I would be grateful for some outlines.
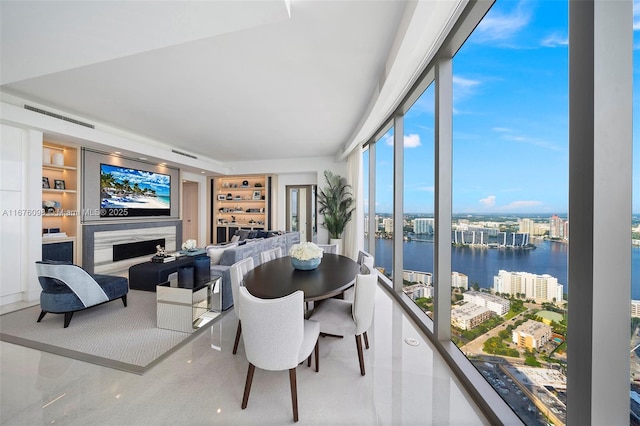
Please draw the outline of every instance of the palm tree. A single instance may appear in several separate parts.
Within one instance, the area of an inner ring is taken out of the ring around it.
[[[324,225],[327,229],[331,239],[339,239],[344,231],[346,225],[351,218],[354,209],[355,200],[351,191],[351,186],[346,183],[346,179],[329,171],[325,171],[324,175],[328,185],[323,189],[321,189],[318,195],[319,213],[324,215],[325,220]]]

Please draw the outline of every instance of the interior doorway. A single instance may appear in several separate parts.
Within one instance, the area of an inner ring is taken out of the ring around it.
[[[191,181],[183,181],[182,190],[183,197],[182,210],[182,217],[183,227],[182,225],[183,240],[192,239],[199,241],[198,237],[199,233],[198,224],[199,224],[198,215],[198,208],[199,200],[198,196],[199,192],[199,183]]]
[[[296,231],[300,232],[300,241],[304,242],[308,241],[317,242],[316,198],[316,185],[286,185],[286,228],[287,232]]]

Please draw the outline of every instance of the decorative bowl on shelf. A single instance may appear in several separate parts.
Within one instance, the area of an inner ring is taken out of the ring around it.
[[[319,266],[321,262],[321,258],[314,258],[307,260],[301,260],[291,256],[291,263],[294,269],[301,270],[314,270]]]

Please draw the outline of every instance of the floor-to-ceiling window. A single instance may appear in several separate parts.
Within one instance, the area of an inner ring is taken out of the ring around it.
[[[451,315],[451,336],[455,343],[524,422],[529,425],[562,424],[566,422],[566,317],[568,216],[568,2],[523,2],[497,1],[468,40],[453,58],[453,193],[452,272],[458,283]]]
[[[391,128],[375,141],[376,158],[375,167],[375,214],[373,218],[375,222],[375,265],[390,279],[393,275],[392,265],[393,259],[393,249],[392,238],[396,228],[395,219],[393,216],[394,172],[394,157],[393,153],[394,145],[394,130]],[[400,230],[403,228],[400,223]]]
[[[362,193],[363,197],[364,241],[364,250],[371,253],[370,241],[374,241],[374,237],[369,235],[370,228],[370,224],[369,220],[373,220],[369,216],[369,187],[370,189],[369,180],[369,165],[370,151],[368,147],[363,150],[362,159],[363,169],[362,167],[363,183]]]
[[[486,14],[482,3],[469,4],[473,21],[462,44],[444,47],[444,58],[431,62],[422,79],[435,79],[435,224],[434,275],[443,281],[442,252],[451,253],[451,284],[451,311],[438,297],[432,317],[434,328],[425,323],[424,330],[449,357],[458,375],[464,376],[499,419],[515,414],[524,424],[624,424],[628,414],[626,333],[632,332],[632,364],[635,346],[640,343],[634,324],[628,332],[628,293],[635,299],[631,259],[628,226],[630,215],[631,138],[630,65],[631,2],[516,2],[497,0]],[[416,153],[411,146],[413,102],[420,95],[410,94],[393,114],[405,146],[396,171],[388,172],[394,161],[391,134],[371,139],[377,150],[371,173],[376,174],[373,205],[377,216],[376,262],[391,277],[394,255],[391,241],[385,252],[383,216],[395,210],[385,203],[392,198],[383,188],[402,181],[402,192],[403,230],[409,237],[415,223],[410,223],[411,184],[416,181],[410,169]],[[437,243],[445,238],[437,232],[439,220],[451,225],[450,246]],[[399,301],[413,313],[417,304],[407,299],[396,283]],[[411,269],[405,241],[402,252],[403,270]],[[443,131],[453,111],[452,142]],[[398,233],[401,218],[392,217],[390,224]],[[453,218],[440,205],[452,203]],[[453,56],[453,79],[449,70],[448,54]],[[453,98],[447,99],[447,86],[453,87]],[[445,154],[452,144],[452,162]],[[631,380],[640,375],[631,368]],[[436,293],[445,294],[437,282]],[[449,335],[458,348],[450,346]],[[426,82],[418,81],[414,91]]]
[[[403,189],[404,217],[402,222],[403,246],[403,290],[426,314],[432,317],[434,292],[433,280],[434,226],[434,99],[435,93],[434,86],[432,83],[418,98],[404,115],[404,146]],[[396,232],[401,232],[399,226]]]

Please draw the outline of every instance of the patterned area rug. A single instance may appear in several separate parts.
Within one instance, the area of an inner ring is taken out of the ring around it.
[[[47,314],[40,323],[36,322],[40,312],[39,305],[8,313],[0,316],[0,340],[104,366],[138,374],[143,374],[197,334],[193,334],[156,328],[156,294],[152,292],[129,290],[126,309],[120,299],[75,313],[68,328],[63,328],[64,314]],[[208,325],[197,330],[207,329]]]

